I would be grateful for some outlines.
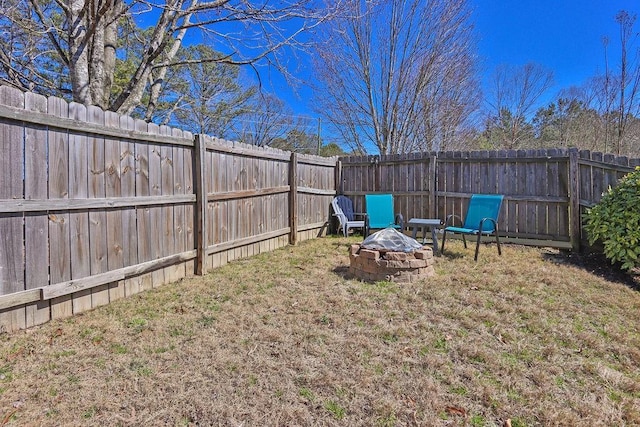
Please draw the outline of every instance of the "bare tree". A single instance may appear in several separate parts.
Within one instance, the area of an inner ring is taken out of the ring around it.
[[[615,138],[616,119],[613,110],[617,93],[613,88],[612,76],[608,71],[604,75],[593,76],[580,86],[575,86],[561,91],[559,96],[579,102],[591,111],[587,120],[578,125],[580,138],[575,141],[573,145],[580,148],[598,151],[610,152],[613,146],[612,142]]]
[[[285,138],[287,134],[293,127],[292,115],[285,107],[284,102],[273,95],[258,93],[252,103],[240,120],[234,120],[232,133],[236,139],[245,143],[260,146],[269,146],[276,140]]]
[[[638,93],[640,81],[640,64],[637,60],[637,55],[629,59],[628,50],[633,44],[636,36],[633,29],[636,19],[636,15],[631,15],[625,11],[621,11],[615,17],[616,21],[619,25],[621,50],[620,53],[620,73],[617,79],[617,95],[616,122],[617,126],[616,130],[615,153],[619,155],[626,151],[623,147],[625,138],[630,121],[629,119],[638,113],[639,106]]]
[[[621,10],[615,17],[619,30],[620,49],[619,56],[610,50],[610,40],[608,36],[602,38],[604,54],[604,73],[591,78],[581,86],[577,88],[571,88],[572,95],[577,95],[577,99],[585,105],[593,109],[597,114],[593,116],[593,122],[589,125],[593,130],[592,134],[594,139],[587,145],[599,151],[631,155],[640,152],[640,147],[638,143],[640,130],[637,118],[640,111],[640,98],[638,94],[640,87],[640,64],[637,52],[637,35],[633,30],[637,17]],[[614,59],[615,66],[611,66],[610,59]]]
[[[243,87],[240,76],[239,66],[210,62],[197,63],[191,62],[183,66],[170,69],[167,75],[167,79],[159,105],[155,110],[157,115],[153,120],[162,124],[171,123],[179,125],[183,129],[196,133],[202,133],[225,138],[232,125],[233,121],[243,116],[250,100],[257,90],[255,86]],[[200,58],[214,58],[218,54],[206,45],[194,45],[181,49],[178,57],[182,60],[187,61],[196,60]]]
[[[474,56],[468,55],[451,58],[451,68],[441,76],[441,82],[428,88],[425,96],[422,97],[424,126],[422,129],[423,135],[420,139],[425,143],[422,149],[438,151],[454,150],[464,148],[472,138],[470,135],[474,126],[474,114],[480,105],[481,97],[474,71]]]
[[[478,86],[476,81],[472,50],[472,33],[466,0],[379,0],[365,1],[351,0],[348,17],[333,21],[327,30],[326,38],[329,42],[318,48],[316,68],[320,83],[319,102],[322,112],[334,126],[345,142],[356,152],[378,151],[384,155],[439,148],[455,137],[459,126],[477,101]]]
[[[492,132],[500,137],[493,138],[492,142],[508,149],[518,148],[528,136],[533,137],[532,128],[528,121],[533,112],[539,99],[553,84],[553,73],[538,64],[529,63],[522,66],[511,66],[503,65],[498,67],[493,76],[491,91],[487,100],[490,112],[489,120]]]
[[[226,0],[162,0],[158,2],[148,2],[144,0],[4,0],[0,4],[0,52],[1,78],[22,89],[68,90],[74,101],[128,114],[143,103],[147,109],[146,117],[150,118],[156,108],[168,68],[195,61],[179,61],[176,56],[184,39],[190,35],[215,46],[223,55],[201,59],[196,61],[244,65],[264,62],[284,66],[282,61],[287,49],[297,45],[299,35],[331,17],[333,13],[340,10],[340,0],[333,1],[325,8],[321,0],[266,1]],[[117,93],[112,93],[116,66],[123,40],[130,37],[140,37],[144,46],[126,83]],[[145,36],[135,32],[135,22],[153,23],[152,28]],[[56,88],[56,73],[67,73],[69,86]],[[55,70],[41,68],[44,58],[60,64]],[[32,51],[34,46],[40,46],[37,52]]]

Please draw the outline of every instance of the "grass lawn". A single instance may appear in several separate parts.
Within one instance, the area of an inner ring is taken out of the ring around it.
[[[156,289],[73,318],[16,333],[0,335],[0,423],[9,425],[236,426],[457,426],[640,425],[640,292],[634,279],[575,255],[571,257],[553,250],[504,245],[501,258],[493,245],[481,247],[479,262],[473,263],[473,244],[465,251],[460,241],[449,241],[446,255],[436,257],[436,276],[425,282],[399,285],[385,282],[371,284],[347,279],[348,246],[359,238],[328,237],[228,264],[204,277],[192,278]]]

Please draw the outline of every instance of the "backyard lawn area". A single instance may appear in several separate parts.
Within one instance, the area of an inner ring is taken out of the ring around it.
[[[347,278],[349,245],[360,241],[359,237],[326,237],[228,264],[205,276],[191,278],[124,299],[79,316],[19,332],[0,335],[0,425],[245,426],[457,426],[640,425],[640,286],[637,279],[611,269],[604,259],[562,253],[553,249],[503,245],[503,256],[498,256],[494,245],[482,246],[477,264],[473,260],[474,244],[464,249],[460,240],[447,241],[447,252],[435,260],[436,275],[427,281],[404,284],[362,282]]]

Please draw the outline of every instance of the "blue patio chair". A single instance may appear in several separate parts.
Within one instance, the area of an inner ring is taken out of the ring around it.
[[[354,212],[352,201],[344,195],[338,195],[332,201],[332,206],[334,214],[338,219],[340,223],[340,228],[344,236],[348,236],[349,229],[358,228],[362,228],[364,237],[368,234],[366,226],[366,213],[358,213]]]
[[[392,227],[400,230],[404,230],[404,220],[402,214],[395,214],[394,207],[393,194],[367,194],[365,197],[365,204],[368,224],[367,225],[367,231],[374,229],[383,229],[388,227]]]
[[[452,226],[456,217],[462,222],[462,220],[456,215],[448,215],[446,219],[441,249],[441,253],[444,253],[445,244],[447,232],[458,233],[462,234],[464,246],[467,249],[465,235],[477,235],[477,241],[474,259],[477,262],[480,242],[483,235],[488,236],[495,235],[496,242],[499,256],[501,251],[498,233],[497,224],[498,217],[503,199],[504,195],[495,195],[473,194],[471,197],[464,222],[462,227]]]

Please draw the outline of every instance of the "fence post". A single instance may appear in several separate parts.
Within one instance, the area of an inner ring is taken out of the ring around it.
[[[571,148],[569,151],[569,213],[569,229],[571,245],[573,251],[579,251],[581,242],[581,223],[580,208],[579,175],[578,152],[577,148]]]
[[[373,192],[377,192],[381,191],[382,186],[381,179],[381,155],[376,155],[373,157],[374,169],[374,183]]]
[[[429,158],[429,218],[438,218],[437,205],[437,153],[433,152]]]
[[[297,154],[292,152],[289,168],[289,184],[290,188],[289,205],[289,222],[290,230],[289,241],[291,245],[296,245],[298,240],[297,233],[298,213],[297,176],[297,169],[298,161]]]
[[[206,244],[207,240],[206,231],[206,219],[207,191],[205,187],[205,171],[206,143],[203,139],[203,135],[197,134],[194,140],[194,189],[196,197],[195,222],[195,232],[197,256],[195,274],[202,275],[206,274]]]
[[[342,194],[343,190],[342,175],[342,163],[340,159],[337,159],[335,169],[335,187],[336,195],[338,195]]]

